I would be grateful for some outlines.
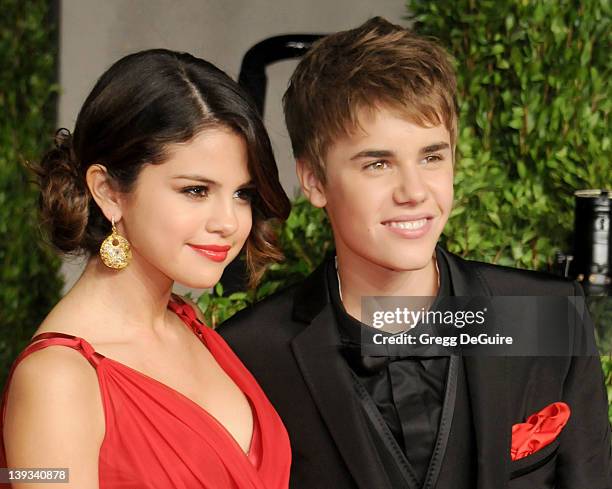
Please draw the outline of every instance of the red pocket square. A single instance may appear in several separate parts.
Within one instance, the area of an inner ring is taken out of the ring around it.
[[[511,459],[514,461],[525,457],[532,454],[553,442],[566,424],[570,416],[570,408],[566,403],[560,402],[556,402],[547,406],[538,412],[529,416],[525,423],[514,424],[512,428]]]

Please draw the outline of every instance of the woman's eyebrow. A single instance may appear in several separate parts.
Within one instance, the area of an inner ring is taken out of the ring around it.
[[[215,181],[205,177],[201,175],[193,174],[189,174],[185,175],[175,175],[171,178],[176,179],[183,179],[194,180],[206,183],[212,184],[216,184],[219,183]]]
[[[220,185],[219,182],[203,176],[195,174],[189,174],[187,175],[176,175],[171,178],[176,179],[182,179],[193,180],[212,185]],[[255,184],[254,181],[251,179],[239,185],[238,184],[238,188],[253,186],[254,188]]]

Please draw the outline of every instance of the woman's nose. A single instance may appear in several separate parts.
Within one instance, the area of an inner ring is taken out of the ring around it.
[[[224,236],[232,235],[238,229],[238,219],[234,208],[235,202],[233,198],[229,199],[223,199],[219,199],[216,205],[212,208],[206,223],[206,230],[211,233],[218,233]]]

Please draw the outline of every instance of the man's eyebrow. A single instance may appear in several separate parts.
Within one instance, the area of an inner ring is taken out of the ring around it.
[[[448,149],[450,149],[450,145],[448,143],[444,142],[438,142],[440,143],[435,143],[422,148],[419,151],[420,154],[424,154],[443,150]]]
[[[390,158],[395,156],[395,152],[388,150],[367,149],[357,153],[349,159],[354,160],[361,158]],[[450,149],[450,145],[445,142],[437,142],[439,143],[434,143],[420,149],[418,154],[425,154],[429,153],[443,150]]]
[[[368,149],[359,152],[351,157],[350,160],[355,160],[361,158],[383,158],[394,157],[395,153],[391,151],[387,150],[380,150]]]

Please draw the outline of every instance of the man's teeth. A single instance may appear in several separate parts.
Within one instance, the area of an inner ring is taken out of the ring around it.
[[[427,220],[425,217],[424,219],[413,221],[393,221],[386,223],[386,225],[392,227],[396,228],[413,230],[422,228],[426,224]]]

